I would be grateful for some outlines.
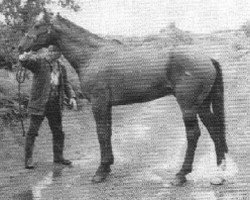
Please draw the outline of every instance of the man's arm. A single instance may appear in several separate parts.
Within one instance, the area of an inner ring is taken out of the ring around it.
[[[62,73],[64,85],[64,90],[66,91],[64,91],[66,95],[69,100],[69,104],[72,105],[74,110],[77,110],[76,96],[75,92],[72,87],[72,86],[68,80],[67,73],[65,66],[60,63],[59,63],[61,66]]]
[[[76,95],[69,81],[68,80],[66,69],[64,65],[60,64],[61,66],[63,79],[64,85],[64,90],[66,91],[64,91],[67,97],[67,98],[71,99],[69,98],[76,98]]]

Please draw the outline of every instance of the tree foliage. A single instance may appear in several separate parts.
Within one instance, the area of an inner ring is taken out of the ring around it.
[[[0,63],[0,68],[4,67],[2,63],[6,62],[5,64],[10,62],[13,63],[17,56],[17,52],[14,50],[18,43],[20,39],[33,23],[37,15],[42,11],[43,11],[46,5],[57,5],[62,7],[71,9],[73,11],[77,11],[81,8],[76,2],[76,0],[3,0],[0,4],[0,12],[4,17],[5,23],[0,23],[0,60],[1,62],[1,57],[3,62]]]
[[[0,13],[4,14],[6,24],[11,27],[22,31],[25,32],[36,16],[44,9],[46,5],[51,4],[58,5],[64,8],[69,8],[73,10],[73,11],[77,11],[81,8],[80,7],[75,1],[76,0],[2,0],[2,3],[0,3]]]
[[[241,28],[247,37],[250,37],[250,20],[247,20],[241,27]]]
[[[15,46],[17,45],[19,41],[22,36],[21,32],[16,32],[12,29],[6,25],[0,23],[0,68],[3,68],[11,70],[13,66],[13,64],[16,64],[17,62],[16,57],[17,59],[17,51],[15,51]]]

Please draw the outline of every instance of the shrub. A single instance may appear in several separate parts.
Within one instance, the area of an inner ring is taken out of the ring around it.
[[[241,26],[241,28],[247,37],[250,37],[250,20],[248,20],[244,23],[245,24]]]

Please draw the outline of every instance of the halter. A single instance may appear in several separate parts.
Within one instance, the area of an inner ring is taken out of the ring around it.
[[[47,24],[43,24],[39,26],[46,26],[46,30],[36,35],[29,35],[27,32],[25,36],[29,39],[33,40],[34,41],[35,41],[41,36],[48,34],[50,34],[52,25],[51,23],[48,23],[48,26]],[[36,26],[35,24],[34,26]]]
[[[26,37],[34,41],[36,41],[40,36],[48,34],[51,32],[51,31],[52,30],[47,28],[47,30],[38,34],[39,35],[29,35],[27,32]]]

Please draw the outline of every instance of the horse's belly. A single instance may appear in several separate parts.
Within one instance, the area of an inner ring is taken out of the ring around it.
[[[125,104],[138,103],[150,101],[159,98],[163,97],[167,95],[172,94],[172,88],[165,81],[163,82],[156,83],[149,81],[147,81],[143,80],[145,81],[140,81],[122,82],[112,86],[111,89],[111,94],[112,104],[115,105],[121,105]]]
[[[117,96],[112,99],[112,105],[124,105],[128,104],[139,103],[151,101],[168,95],[172,94],[172,92],[171,88],[169,88],[164,91],[162,91],[155,93],[145,93],[141,94],[131,93],[127,93],[120,96]]]

